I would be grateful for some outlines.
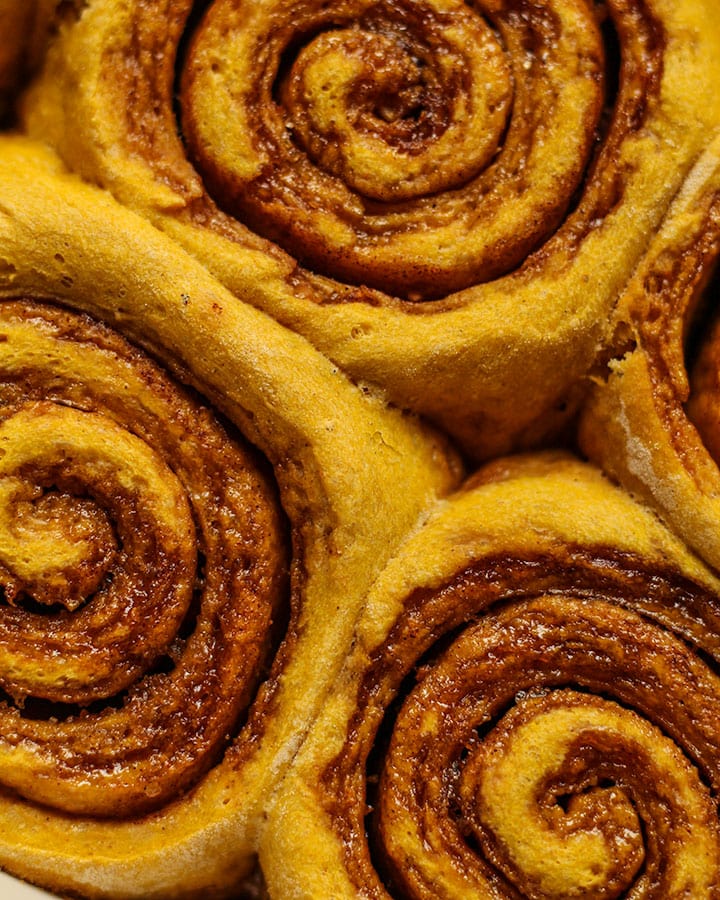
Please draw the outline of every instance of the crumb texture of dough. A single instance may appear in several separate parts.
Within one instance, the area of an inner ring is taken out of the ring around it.
[[[714,0],[0,0],[0,822],[0,885],[92,900],[720,900],[720,25]]]

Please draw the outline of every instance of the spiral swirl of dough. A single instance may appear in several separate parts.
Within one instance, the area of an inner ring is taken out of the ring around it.
[[[632,614],[605,605],[551,596],[511,606],[464,632],[406,700],[395,726],[379,789],[378,829],[383,856],[404,897],[462,897],[471,889],[480,896],[513,896],[512,887],[523,897],[620,897],[712,896],[720,857],[720,841],[715,804],[692,758],[700,746],[704,775],[717,784],[717,680],[678,643]],[[669,721],[668,708],[678,712],[680,722]],[[436,860],[441,854],[446,863],[438,876]]]
[[[196,33],[186,65],[183,122],[193,158],[220,203],[319,271],[404,296],[440,296],[509,271],[556,228],[587,166],[602,108],[603,47],[597,24],[586,3],[562,2],[547,5],[491,3],[473,8],[462,2],[366,2],[330,6],[320,3],[262,6],[215,3]]]
[[[51,149],[22,136],[0,138],[0,382],[0,575],[5,592],[0,608],[0,757],[2,764],[0,863],[4,871],[60,894],[124,898],[236,896],[253,867],[267,808],[334,681],[369,586],[407,533],[436,501],[458,483],[460,465],[447,440],[346,377],[303,338],[231,295],[209,272],[167,236],[111,197],[67,172]]]
[[[684,183],[694,182],[693,168],[720,126],[715,99],[720,83],[720,44],[711,0],[507,2],[503,0],[361,0],[254,3],[123,3],[93,0],[73,15],[67,11],[40,76],[23,98],[23,128],[52,145],[75,173],[102,186],[178,240],[236,295],[303,335],[355,380],[375,384],[395,404],[422,414],[449,432],[476,461],[547,441],[563,428],[584,398],[584,378],[613,341],[612,317],[618,295],[632,278]]]
[[[112,332],[83,317],[24,300],[0,305],[0,565],[5,601],[0,608],[0,684],[7,697],[0,707],[2,783],[28,798],[68,811],[99,815],[130,815],[156,808],[192,785],[216,760],[247,709],[273,646],[272,622],[282,611],[287,566],[284,530],[273,489],[254,453],[225,432],[212,413],[178,388],[166,374]]]
[[[717,897],[720,844],[717,809],[720,691],[716,662],[720,657],[718,581],[654,517],[588,467],[557,454],[497,461],[483,469],[412,537],[373,588],[337,692],[310,736],[274,810],[261,857],[272,891],[286,897],[305,888],[312,871],[322,868],[334,896],[534,898]],[[313,867],[294,864],[292,852],[312,835]]]

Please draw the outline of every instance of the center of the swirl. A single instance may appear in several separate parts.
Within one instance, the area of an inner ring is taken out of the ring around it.
[[[92,500],[52,490],[31,499],[25,498],[14,503],[11,529],[21,549],[9,560],[9,574],[4,583],[6,600],[14,603],[19,596],[26,595],[39,603],[49,605],[60,604],[71,610],[76,609],[99,589],[115,558],[117,542],[113,529],[104,510]]]
[[[499,148],[511,97],[511,77],[501,49],[489,28],[478,17],[469,15],[425,41],[412,41],[406,33],[388,34],[355,28],[323,32],[301,49],[280,92],[294,140],[320,166],[365,197],[386,201],[409,199],[462,184],[482,170]]]
[[[615,788],[612,776],[631,756],[626,746],[643,746],[650,730],[630,711],[602,699],[565,690],[522,701],[506,715],[478,750],[470,756],[462,777],[462,792],[469,818],[474,821],[479,840],[512,879],[524,878],[539,886],[538,896],[591,896],[610,900],[627,892],[643,863],[642,826],[626,790]]]

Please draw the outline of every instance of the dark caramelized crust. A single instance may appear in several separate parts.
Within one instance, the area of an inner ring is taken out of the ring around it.
[[[254,452],[225,431],[210,411],[173,383],[166,374],[117,335],[86,318],[25,301],[0,305],[0,473],[2,552],[0,561],[5,601],[0,607],[0,649],[6,698],[0,707],[0,752],[5,760],[3,783],[25,796],[66,810],[104,816],[133,814],[162,805],[191,786],[218,757],[246,713],[272,649],[273,625],[283,606],[288,561],[275,492]]]
[[[0,5],[0,32],[3,36],[0,46],[0,126],[4,126],[13,119],[12,113],[15,101],[22,85],[41,61],[47,40],[53,4],[51,0],[1,0]]]

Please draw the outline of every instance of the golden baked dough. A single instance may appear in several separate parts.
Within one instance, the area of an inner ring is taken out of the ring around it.
[[[289,554],[277,499],[253,456],[226,435],[207,411],[113,333],[81,317],[25,301],[0,303],[0,565],[7,604],[1,611],[1,686],[14,702],[0,708],[0,758],[3,784],[26,798],[69,812],[106,817],[138,815],[166,804],[191,787],[224,749],[228,734],[245,713],[272,648],[272,620],[283,619]]]
[[[124,898],[230,896],[253,864],[257,826],[282,770],[289,764],[342,663],[360,602],[396,545],[457,478],[459,468],[441,439],[352,384],[305,341],[250,307],[239,304],[199,265],[161,233],[99,191],[68,176],[52,153],[26,140],[5,138],[0,143],[0,296],[0,342],[0,495],[0,564],[9,605],[2,605],[0,741],[1,867],[62,893]],[[40,297],[113,322],[160,358],[178,380],[201,390],[267,456],[289,529],[287,536],[265,468],[215,421],[215,414],[170,381],[171,377],[108,329],[81,316],[36,303]]]
[[[720,245],[720,141],[717,137],[698,161],[684,189],[678,195],[663,226],[653,240],[644,260],[620,299],[614,317],[615,336],[606,371],[599,374],[581,420],[580,441],[585,452],[624,485],[656,507],[678,533],[714,567],[720,566],[720,471],[685,408],[692,394],[686,363],[686,347],[692,331],[696,330],[695,343],[704,341],[706,327],[692,325],[718,256]]]
[[[713,664],[720,652],[718,582],[654,516],[611,485],[594,470],[568,457],[549,454],[491,462],[411,536],[375,583],[356,629],[352,649],[334,690],[279,792],[261,841],[261,859],[272,897],[534,898],[609,897],[718,897],[720,854],[717,791],[720,780],[720,680]]]
[[[301,333],[352,377],[381,387],[392,402],[433,418],[478,459],[537,441],[557,431],[579,401],[578,381],[591,367],[617,297],[647,251],[648,241],[719,124],[720,45],[714,0],[553,0],[547,3],[443,0],[216,2],[193,12],[191,2],[92,0],[66,13],[43,73],[26,99],[24,121],[29,132],[51,143],[73,171],[109,189],[196,255],[233,293]]]
[[[0,43],[0,101],[17,106],[16,133],[0,139],[0,869],[60,894],[92,898],[444,898],[720,899],[720,419],[720,323],[711,329],[720,238],[720,31],[715,0],[214,0],[89,0],[21,5],[0,2],[18,37]]]

